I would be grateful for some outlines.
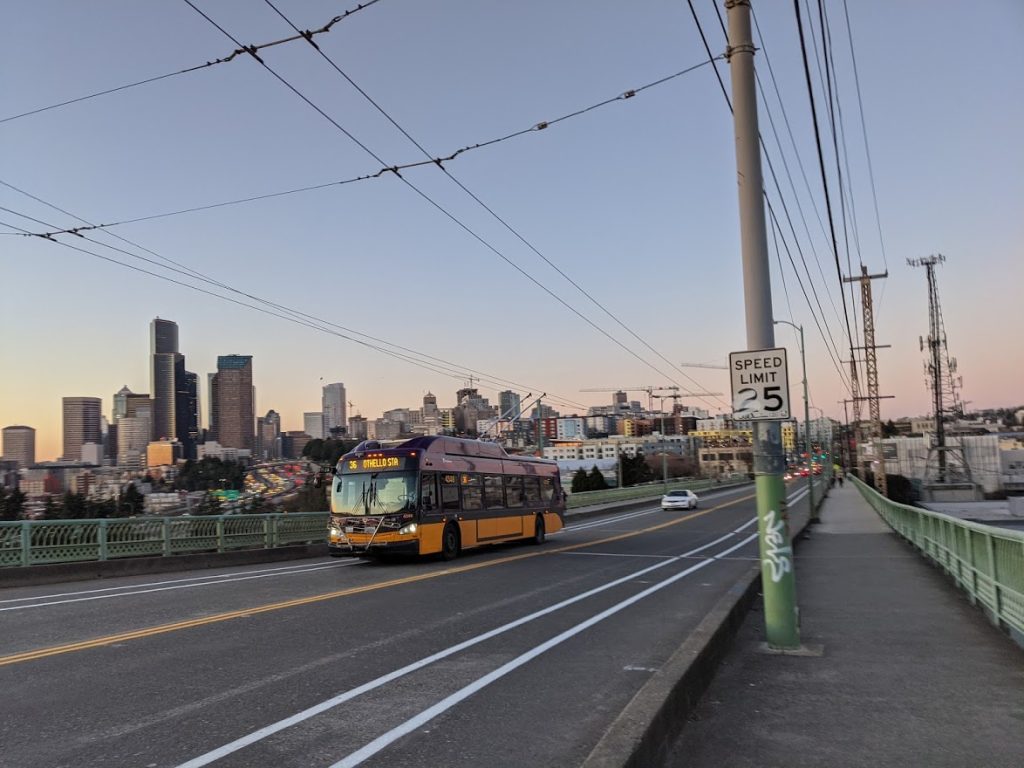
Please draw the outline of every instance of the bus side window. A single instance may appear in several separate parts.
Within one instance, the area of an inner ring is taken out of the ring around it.
[[[453,512],[457,513],[459,510],[459,496],[458,475],[454,474],[441,474],[441,509],[445,512]]]
[[[510,508],[521,508],[524,504],[523,476],[505,476],[506,505]]]
[[[460,480],[462,495],[462,509],[466,511],[474,511],[481,510],[483,506],[482,488],[481,483],[480,476],[475,474],[460,474]]]
[[[524,477],[524,498],[527,506],[534,506],[539,505],[541,497],[540,495],[539,478],[533,477]]]
[[[555,493],[555,486],[553,478],[542,478],[542,497],[545,502],[549,502],[553,500]]]
[[[497,509],[504,508],[505,504],[503,486],[503,479],[501,475],[484,475],[483,479],[484,485],[485,505],[487,509]]]
[[[420,493],[421,505],[422,510],[428,512],[434,511],[438,507],[437,500],[436,473],[423,473],[421,477]]]

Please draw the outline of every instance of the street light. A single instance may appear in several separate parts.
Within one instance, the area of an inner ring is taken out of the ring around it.
[[[803,378],[803,396],[805,409],[805,442],[806,452],[810,454],[809,409],[810,411],[807,377],[803,327],[792,322],[784,320],[773,320],[774,324],[785,324],[797,329],[799,333]],[[813,472],[808,471],[808,489],[811,513],[810,522],[819,522],[814,499]]]

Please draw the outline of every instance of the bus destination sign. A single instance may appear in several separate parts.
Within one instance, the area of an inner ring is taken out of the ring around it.
[[[410,457],[402,456],[369,455],[343,461],[343,465],[346,472],[355,472],[401,470],[406,468]]]

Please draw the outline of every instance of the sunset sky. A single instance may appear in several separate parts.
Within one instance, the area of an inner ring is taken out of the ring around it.
[[[304,41],[261,50],[264,61],[336,122],[334,126],[250,57],[16,119],[23,112],[225,57],[236,45],[184,2],[43,1],[10,8],[0,31],[0,208],[0,323],[0,423],[35,426],[39,460],[60,454],[62,396],[101,396],[107,416],[118,388],[149,392],[148,322],[157,316],[177,321],[188,368],[200,374],[204,426],[207,376],[223,353],[253,354],[258,413],[278,410],[285,429],[301,429],[303,411],[319,410],[321,383],[344,381],[356,411],[373,418],[389,407],[416,407],[429,389],[447,407],[472,371],[492,401],[500,389],[545,393],[563,414],[610,402],[610,393],[580,393],[580,389],[652,384],[728,393],[727,372],[674,365],[725,362],[730,351],[746,349],[732,120],[710,65],[563,122],[460,155],[444,167],[533,247],[529,247],[436,167],[428,165],[396,175],[83,233],[97,242],[65,234],[55,240],[228,297],[217,298],[49,241],[12,234],[111,222],[373,174],[385,165],[419,162],[425,156]],[[825,96],[809,49],[843,267],[890,273],[874,287],[879,367],[883,418],[928,414],[929,404],[918,337],[928,335],[927,276],[905,260],[942,252],[948,260],[936,270],[950,355],[956,357],[969,409],[1024,404],[1024,99],[1022,93],[1024,5],[1016,0],[848,3],[880,218],[875,213],[842,1],[827,5],[852,197],[844,238]],[[707,59],[687,2],[500,2],[380,0],[315,37],[323,52],[434,157],[573,113]],[[825,208],[793,4],[761,0],[753,5],[764,37],[756,61],[767,95],[760,126],[824,312],[811,305],[846,359],[849,354],[835,262],[821,223]],[[840,419],[845,389],[783,250],[781,274],[770,235],[775,316],[805,325],[812,403]],[[269,5],[259,2],[192,0],[241,43],[259,45],[294,33]],[[319,28],[357,2],[279,2],[276,6],[301,29]],[[714,53],[726,45],[710,0],[694,1]],[[448,373],[418,367],[351,339],[377,346],[447,361]],[[776,342],[789,348],[792,398],[799,398],[799,356],[794,332],[780,326]],[[766,66],[767,51],[810,189],[805,185]],[[797,192],[790,188],[765,106],[775,121]],[[683,401],[725,413],[729,394]],[[806,287],[809,282],[785,219],[784,232]],[[533,248],[598,301],[601,309],[548,264]],[[860,298],[846,300],[860,328]]]

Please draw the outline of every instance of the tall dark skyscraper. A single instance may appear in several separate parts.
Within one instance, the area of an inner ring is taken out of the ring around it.
[[[217,440],[222,446],[243,449],[254,449],[254,402],[252,380],[252,356],[240,355],[218,356],[216,373],[211,377],[211,412],[213,421],[211,425]]]
[[[184,356],[178,354],[175,360],[175,412],[176,436],[183,448],[183,457],[187,459],[196,459],[196,445],[199,435],[198,398],[198,390],[197,375],[186,370]]]
[[[175,322],[156,318],[151,323],[150,330],[151,352],[151,393],[154,401],[153,416],[153,439],[177,438],[175,396],[176,392],[175,371],[179,356],[178,349],[178,328]]]

